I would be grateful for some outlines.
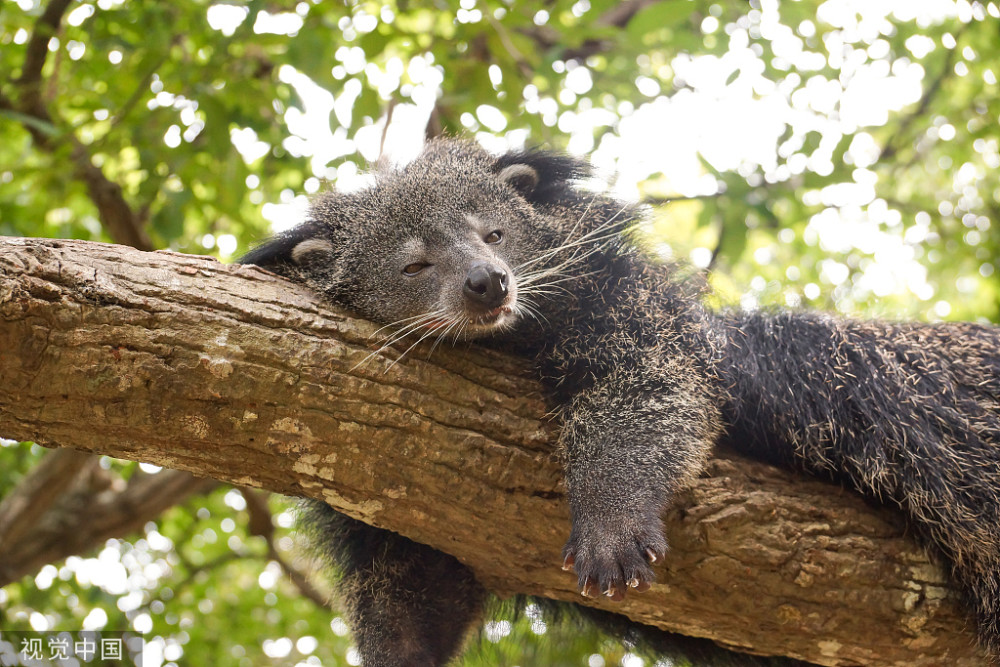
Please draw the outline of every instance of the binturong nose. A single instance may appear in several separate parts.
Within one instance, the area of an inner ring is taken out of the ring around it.
[[[502,305],[508,294],[509,276],[505,270],[490,264],[479,263],[472,266],[467,275],[463,290],[466,297],[470,302],[482,308],[491,309],[497,308]]]

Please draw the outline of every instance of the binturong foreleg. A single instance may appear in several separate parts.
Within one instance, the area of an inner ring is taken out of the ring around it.
[[[576,396],[565,413],[561,437],[572,518],[571,534],[564,550],[565,567],[574,566],[584,595],[603,594],[618,601],[629,589],[646,590],[654,577],[650,565],[664,557],[667,547],[661,516],[674,494],[700,472],[720,430],[718,412],[710,394],[710,384],[669,360],[654,371],[617,371]]]

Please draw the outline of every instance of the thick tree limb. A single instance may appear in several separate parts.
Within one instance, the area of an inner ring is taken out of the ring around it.
[[[253,267],[224,266],[211,259],[82,242],[0,239],[0,435],[160,464],[243,485],[325,499],[343,512],[450,552],[474,569],[486,586],[500,592],[525,591],[578,602],[574,578],[558,568],[569,525],[560,472],[552,450],[556,432],[539,389],[520,361],[475,348],[416,350],[394,365],[400,351],[393,349],[355,368],[370,352],[375,326],[318,304],[309,292]],[[835,487],[723,452],[666,518],[673,551],[658,572],[661,584],[618,605],[600,599],[592,603],[671,630],[707,637],[750,652],[787,655],[826,665],[981,665],[966,623],[940,570],[907,538],[897,517]]]

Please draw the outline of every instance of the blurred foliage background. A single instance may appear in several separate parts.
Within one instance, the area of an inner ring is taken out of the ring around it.
[[[367,162],[412,157],[424,137],[443,133],[473,136],[489,147],[542,145],[588,155],[614,192],[656,205],[644,230],[651,251],[711,272],[712,300],[722,307],[817,307],[862,316],[998,320],[1000,316],[999,235],[1000,213],[1000,9],[996,2],[957,0],[552,0],[532,4],[492,0],[367,2],[20,0],[0,3],[0,234],[93,239],[231,258],[302,216],[309,193],[358,186]],[[0,629],[133,629],[147,638],[146,665],[358,664],[343,622],[319,605],[324,595],[293,574],[309,568],[297,554],[289,501],[278,498],[248,503],[248,492],[219,487],[207,493],[192,486],[172,499],[173,508],[116,538],[80,546],[75,555],[19,573],[0,590]],[[464,659],[467,665],[651,665],[614,642],[541,621],[530,610],[513,623],[499,611],[484,628],[485,642]],[[0,495],[11,496],[50,455],[34,445],[0,440]],[[132,464],[101,459],[102,493],[141,492],[158,474]],[[59,505],[85,522],[94,496]]]

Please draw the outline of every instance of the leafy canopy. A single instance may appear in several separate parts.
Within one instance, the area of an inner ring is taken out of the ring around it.
[[[1000,215],[999,9],[996,2],[938,0],[934,2],[667,0],[656,2],[557,0],[543,5],[492,0],[365,2],[266,2],[19,0],[0,7],[0,234],[100,239],[231,257],[302,212],[305,194],[350,185],[369,160],[412,152],[424,134],[472,134],[490,146],[540,144],[591,154],[617,191],[659,203],[645,229],[652,250],[713,270],[717,301],[756,305],[814,306],[875,314],[998,319],[997,261]],[[293,537],[280,531],[269,550],[264,537],[247,533],[240,493],[222,489],[152,521],[137,542],[110,541],[95,557],[127,574],[125,589],[86,578],[89,560],[76,558],[0,591],[0,628],[27,628],[38,613],[50,624],[74,626],[95,613],[110,628],[136,628],[157,639],[161,660],[200,664],[287,664],[293,660],[356,665],[341,623],[299,595],[277,574],[276,558],[290,559]],[[499,618],[486,627],[487,646],[469,664],[608,664],[622,660],[622,649],[583,635],[557,641],[529,615],[514,625]],[[0,446],[0,485],[7,491],[40,458],[36,447]],[[108,462],[110,472],[126,479],[135,466]],[[274,499],[274,520],[287,528],[287,508]],[[270,643],[259,641],[263,627],[273,628]]]

